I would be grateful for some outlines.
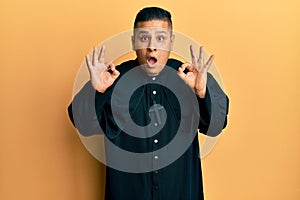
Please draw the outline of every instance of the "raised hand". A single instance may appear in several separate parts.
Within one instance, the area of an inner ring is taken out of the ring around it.
[[[204,53],[203,46],[200,47],[199,59],[197,56],[193,46],[191,44],[190,48],[192,63],[185,63],[181,65],[178,70],[178,76],[188,85],[194,90],[199,97],[204,98],[206,93],[207,75],[208,70],[211,65],[215,56],[211,55],[206,63],[204,63]],[[188,71],[187,73],[183,73],[186,68]]]
[[[102,46],[99,55],[96,46],[93,50],[92,61],[92,63],[89,56],[87,54],[86,59],[86,63],[89,71],[91,83],[92,85],[97,91],[102,93],[106,91],[107,88],[111,86],[121,73],[119,71],[115,69],[115,67],[113,63],[109,63],[105,64],[104,59],[105,61],[105,46]]]

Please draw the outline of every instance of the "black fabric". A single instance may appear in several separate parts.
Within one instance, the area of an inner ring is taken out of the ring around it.
[[[111,95],[117,81],[104,93],[100,93],[94,90],[89,81],[75,97],[68,109],[70,119],[82,135],[87,136],[95,134],[102,134],[102,129],[107,137],[112,142],[123,149],[131,152],[142,153],[152,152],[165,146],[173,139],[177,132],[180,122],[181,111],[179,102],[174,94],[167,88],[159,84],[159,78],[164,77],[175,79],[179,79],[179,77],[167,77],[163,70],[156,78],[156,81],[150,84],[144,85],[136,90],[131,97],[129,105],[130,114],[134,122],[141,126],[145,126],[150,122],[149,111],[154,102],[163,106],[168,114],[167,120],[162,130],[157,134],[151,137],[141,138],[136,138],[125,133],[117,126],[112,115],[111,104]],[[198,137],[195,137],[192,143],[186,151],[175,161],[169,165],[161,169],[145,173],[131,173],[119,171],[107,166],[106,175],[106,179],[105,200],[198,200],[204,199]],[[202,99],[197,96],[197,99],[200,110],[200,119],[198,123],[198,127],[202,133],[206,133],[211,122],[224,128],[227,124],[228,102],[227,96],[220,90],[221,95],[217,95],[221,103],[212,105],[220,106],[220,114],[211,114],[219,109],[212,109],[211,97],[211,91],[208,87],[206,97]],[[119,78],[132,68],[138,66],[137,60],[132,60],[121,64],[117,68],[121,74]],[[177,70],[182,63],[173,59],[169,59],[167,65]],[[210,74],[209,77],[209,85],[217,85],[217,83]],[[218,119],[211,118],[212,115],[218,116]],[[195,113],[191,112],[190,115],[199,115],[199,113]],[[156,138],[159,142],[157,143],[153,142]],[[156,95],[151,94],[155,89]]]

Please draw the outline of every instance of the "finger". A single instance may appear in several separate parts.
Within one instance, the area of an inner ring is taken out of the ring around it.
[[[113,78],[117,78],[120,74],[120,72],[114,68],[113,67],[112,74]]]
[[[112,70],[111,71],[115,70],[115,65],[112,63],[107,63],[106,65],[108,69]]]
[[[86,64],[88,68],[89,71],[91,71],[91,67],[92,65],[90,60],[89,55],[86,55]]]
[[[200,46],[199,53],[199,60],[198,60],[201,68],[202,67],[204,66],[204,50],[203,46]]]
[[[105,62],[107,63],[104,63],[106,67],[108,70],[111,69],[111,65],[114,65],[110,62]]]
[[[109,69],[113,72],[111,73],[113,77],[113,78],[117,78],[120,74],[121,73],[117,70],[116,69],[114,64],[112,62],[109,66]]]
[[[115,69],[112,73],[113,78],[117,79],[116,78],[120,75],[120,72],[119,71]]]
[[[186,68],[190,66],[194,66],[192,64],[187,62],[187,63],[182,64],[181,67],[184,68],[185,71],[185,67]]]
[[[99,63],[104,63],[105,61],[105,55],[106,47],[103,45],[101,48],[99,56],[98,60],[99,58]]]
[[[191,55],[192,63],[195,64],[197,63],[197,59],[198,59],[196,55],[196,53],[194,48],[191,44],[190,46],[190,51]]]
[[[188,65],[187,64],[186,69],[191,72],[195,71],[195,66],[193,65]]]
[[[185,68],[186,67],[181,66],[180,68],[179,66],[177,73],[179,77],[183,80],[185,79],[186,75],[184,72]]]
[[[189,63],[185,63],[180,66],[183,68],[183,71],[187,69],[187,70],[192,71],[194,71],[195,68],[193,64]]]
[[[214,55],[211,55],[209,58],[209,59],[205,65],[205,69],[208,70],[212,64],[214,59]]]
[[[97,58],[98,56],[97,51],[98,51],[97,47],[94,47],[93,51],[93,55],[92,64],[95,66],[97,62]]]

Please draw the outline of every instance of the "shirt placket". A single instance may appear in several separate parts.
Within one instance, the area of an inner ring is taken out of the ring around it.
[[[160,142],[159,135],[161,134],[156,134],[156,135],[152,137],[152,141],[153,159],[153,163],[152,180],[153,185],[152,186],[153,200],[155,200],[159,199],[159,191],[160,187],[159,182],[159,172],[158,167],[159,169],[160,155],[154,151],[158,149],[158,146]],[[161,123],[160,114],[159,114],[161,107],[160,105],[156,105],[158,106],[153,106],[153,108],[151,112],[152,118],[151,125],[152,123],[152,130],[153,132],[157,132],[157,130],[161,128],[162,124]],[[155,84],[151,84],[150,89],[151,87],[151,98],[153,105],[157,104],[159,101],[159,85]],[[151,82],[156,83],[158,79],[157,77],[151,77]]]

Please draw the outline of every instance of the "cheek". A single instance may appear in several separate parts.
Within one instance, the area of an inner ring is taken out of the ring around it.
[[[136,50],[136,54],[138,59],[140,63],[141,64],[145,64],[146,62],[146,55],[145,57],[146,53],[146,52],[142,50]]]
[[[136,50],[137,55],[141,56],[146,55],[146,51],[143,49],[138,49],[140,50]]]
[[[163,61],[162,62],[166,62],[168,60],[170,53],[171,52],[163,51],[159,53],[161,54],[160,55],[159,58],[160,56],[159,60]],[[166,63],[162,63],[164,64]]]
[[[139,57],[141,55],[141,51],[140,50],[136,50],[136,55]]]

